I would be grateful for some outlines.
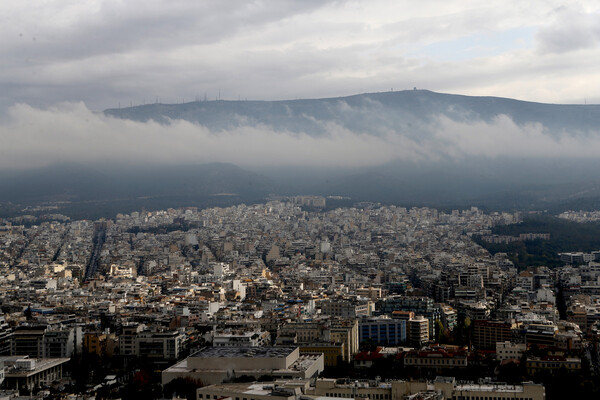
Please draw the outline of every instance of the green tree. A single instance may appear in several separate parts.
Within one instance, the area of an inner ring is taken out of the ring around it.
[[[196,400],[196,389],[204,386],[202,382],[198,379],[189,378],[189,377],[187,378],[177,378],[168,383],[164,385],[163,390],[163,395],[168,398],[175,395],[184,396],[189,400]]]

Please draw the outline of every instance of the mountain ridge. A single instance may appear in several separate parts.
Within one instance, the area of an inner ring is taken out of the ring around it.
[[[559,133],[563,130],[586,132],[600,127],[600,105],[566,104],[541,103],[493,96],[474,96],[440,93],[427,90],[408,90],[404,91],[367,93],[348,96],[313,99],[278,100],[224,100],[191,102],[180,104],[168,104],[156,103],[103,111],[107,116],[144,122],[153,120],[164,125],[179,119],[199,124],[213,130],[225,130],[245,126],[266,126],[278,130],[315,135],[323,134],[324,123],[336,123],[347,129],[377,134],[381,127],[398,129],[415,128],[431,123],[433,117],[443,115],[454,121],[464,122],[481,120],[487,122],[500,115],[506,115],[519,125],[540,123],[551,132]]]

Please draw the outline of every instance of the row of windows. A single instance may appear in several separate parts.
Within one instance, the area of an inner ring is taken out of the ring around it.
[[[465,396],[456,396],[456,395],[451,399],[456,400],[503,400],[507,399],[528,400],[533,400],[533,398],[529,397],[513,397],[513,395],[499,397],[497,396],[469,396],[471,395]]]
[[[530,368],[536,367],[545,368],[561,368],[559,367],[564,366],[567,368],[580,368],[580,364],[578,363],[561,363],[555,362],[557,363],[545,362],[532,362],[528,364],[529,369]]]
[[[453,359],[427,359],[409,358],[405,358],[407,364],[418,365],[428,364],[431,365],[435,364],[436,365],[466,365],[466,360],[462,359],[455,360]]]
[[[404,325],[400,324],[383,324],[379,325],[363,325],[362,328],[361,328],[363,332],[368,332],[370,328],[371,332],[375,332],[379,329],[383,331],[388,330],[388,329],[392,331],[398,330],[401,331],[405,329]]]
[[[377,393],[376,394],[362,395],[360,393],[355,396],[358,397],[364,397],[368,398],[372,400],[389,400],[390,398],[390,394],[388,393],[383,394]],[[327,397],[348,398],[352,398],[354,397],[350,394],[331,392],[329,392],[325,394]]]
[[[210,394],[206,394],[205,397],[202,393],[198,393],[198,399],[205,399],[209,400],[211,399],[211,395]],[[249,398],[243,397],[244,398],[236,397],[235,396],[235,400],[253,400],[253,398]],[[223,396],[212,395],[212,399],[215,400],[222,397]]]

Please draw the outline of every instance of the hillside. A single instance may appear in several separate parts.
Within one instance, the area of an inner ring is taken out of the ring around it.
[[[422,125],[431,123],[433,117],[444,115],[452,120],[462,122],[474,120],[488,122],[498,115],[507,115],[518,125],[541,124],[550,132],[577,131],[587,132],[600,126],[600,105],[564,105],[536,103],[496,97],[478,97],[440,93],[424,90],[409,90],[405,91],[373,93],[334,98],[278,101],[205,101],[180,104],[150,104],[132,107],[106,110],[106,115],[139,121],[153,120],[165,124],[170,120],[181,119],[201,124],[212,130],[223,130],[243,126],[268,126],[277,130],[316,135],[323,134],[326,124],[336,124],[350,130],[376,134],[401,127],[419,130]]]

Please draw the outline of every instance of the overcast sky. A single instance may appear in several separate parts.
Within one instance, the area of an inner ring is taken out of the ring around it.
[[[600,1],[517,0],[453,1],[378,1],[274,0],[270,1],[150,0],[140,1],[35,0],[28,2],[0,1],[0,109],[4,110],[18,102],[44,109],[59,102],[83,102],[92,110],[152,102],[174,103],[202,98],[243,99],[287,99],[343,96],[357,93],[406,89],[416,87],[441,92],[509,97],[532,101],[562,103],[600,103]]]
[[[454,122],[441,115],[420,129],[427,134],[418,140],[403,128],[395,125],[387,135],[378,137],[359,130],[352,131],[333,123],[326,126],[321,137],[279,131],[271,126],[244,126],[224,132],[213,132],[199,124],[174,120],[169,126],[120,120],[101,115],[103,109],[157,102],[174,103],[206,98],[271,100],[346,96],[359,93],[419,88],[448,93],[498,96],[550,103],[600,103],[600,3],[550,0],[422,1],[340,1],[306,0],[239,1],[211,0],[130,1],[36,0],[28,2],[0,1],[0,169],[43,166],[63,162],[107,161],[141,163],[151,160],[164,163],[230,162],[243,166],[272,165],[370,166],[395,159],[427,161],[443,158],[494,157],[596,157],[600,152],[599,133],[549,135],[543,125],[519,126],[502,114],[493,121]]]

